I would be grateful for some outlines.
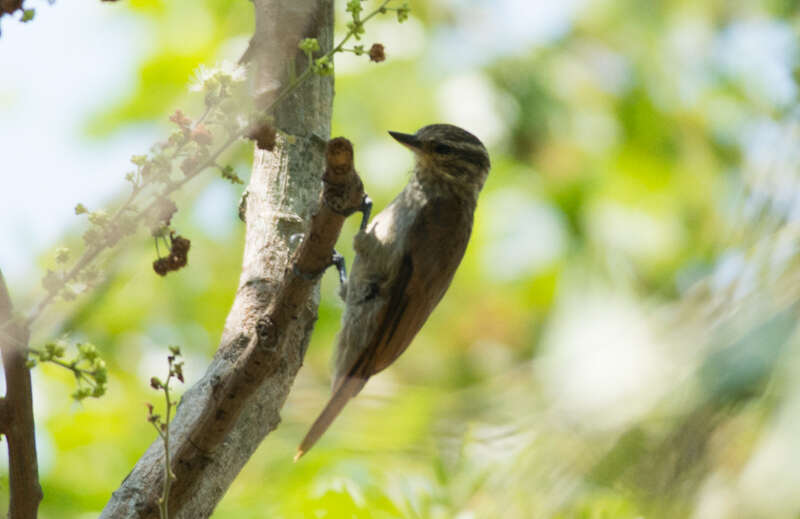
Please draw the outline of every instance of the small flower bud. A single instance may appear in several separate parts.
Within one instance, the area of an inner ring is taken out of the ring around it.
[[[139,166],[143,166],[147,161],[147,156],[145,155],[133,155],[130,160],[134,165]]]
[[[192,173],[199,163],[197,157],[187,157],[180,163],[180,168],[184,175],[188,175]]]
[[[396,14],[397,12],[397,18],[399,23],[402,23],[407,20],[409,16],[410,10],[408,3],[404,3],[401,7],[397,9]]]
[[[277,133],[275,129],[271,124],[266,122],[259,124],[254,124],[248,135],[248,139],[255,141],[258,149],[270,151],[274,150],[276,142]]]
[[[159,258],[153,262],[153,269],[157,274],[161,276],[165,276],[169,270],[169,258]]]
[[[213,140],[213,137],[210,131],[204,126],[204,125],[200,124],[193,129],[191,136],[193,140],[202,146],[207,146],[211,144]]]
[[[190,248],[191,244],[190,240],[179,235],[174,235],[176,236],[171,237],[172,243],[171,252],[175,254],[187,254]]]
[[[307,54],[311,54],[320,50],[320,46],[318,40],[315,38],[306,38],[302,39],[298,45],[299,49]]]
[[[57,263],[66,263],[69,259],[69,249],[64,247],[56,248],[56,254],[55,259]]]
[[[178,108],[169,118],[169,120],[181,128],[188,128],[192,123],[191,119],[184,115],[182,111]]]
[[[374,43],[371,47],[369,53],[370,61],[377,63],[385,61],[386,57],[385,56],[385,50],[383,45],[379,43]]]

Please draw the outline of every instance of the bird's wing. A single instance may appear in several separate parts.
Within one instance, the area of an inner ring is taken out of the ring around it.
[[[310,449],[327,429],[349,400],[360,392],[369,377],[386,368],[407,348],[447,289],[466,249],[472,222],[472,210],[465,211],[458,200],[436,199],[429,202],[421,211],[411,229],[409,245],[391,285],[384,289],[389,293],[379,296],[385,303],[376,307],[373,300],[368,314],[348,321],[348,325],[368,327],[375,332],[367,336],[367,343],[350,367],[337,374],[333,386],[333,395],[302,441],[295,460]],[[350,340],[346,335],[339,340]]]
[[[441,198],[429,201],[416,218],[409,234],[409,242],[393,284],[387,288],[386,303],[381,310],[380,323],[369,343],[347,373],[346,378],[366,379],[387,367],[403,353],[425,322],[448,288],[465,251],[472,225],[472,210],[464,211],[462,200]]]

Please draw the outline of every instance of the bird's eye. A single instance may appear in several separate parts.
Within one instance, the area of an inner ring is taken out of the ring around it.
[[[436,144],[434,147],[434,151],[435,153],[445,155],[450,154],[454,152],[454,150],[452,147],[445,144]]]

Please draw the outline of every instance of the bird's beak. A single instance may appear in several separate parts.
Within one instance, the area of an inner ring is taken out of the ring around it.
[[[421,143],[420,139],[416,136],[412,134],[408,134],[392,131],[387,132],[396,140],[405,146],[415,151],[421,150]]]

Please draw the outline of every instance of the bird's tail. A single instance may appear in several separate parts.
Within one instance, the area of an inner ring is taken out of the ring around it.
[[[350,399],[357,395],[366,383],[365,379],[348,377],[338,384],[326,406],[314,423],[300,445],[294,459],[296,461],[300,459],[317,441],[321,437],[341,411]]]

